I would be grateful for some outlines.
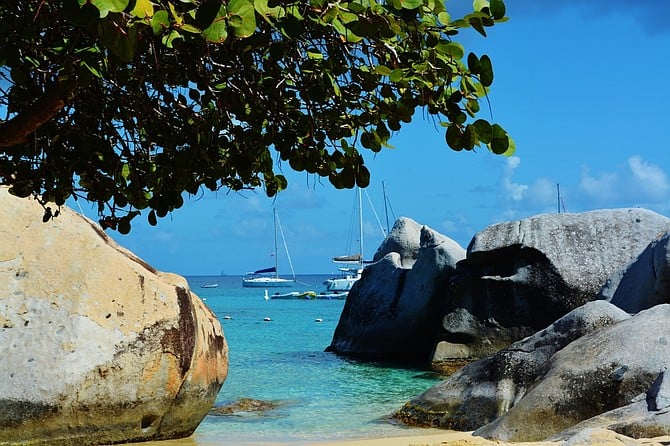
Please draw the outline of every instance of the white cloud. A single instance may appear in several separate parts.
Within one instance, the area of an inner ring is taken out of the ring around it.
[[[591,176],[588,166],[582,166],[581,178],[579,188],[587,197],[599,202],[606,202],[612,200],[616,197],[617,183],[620,181],[615,173],[603,173],[598,176]]]
[[[664,171],[658,166],[646,162],[639,156],[633,156],[628,159],[628,166],[634,182],[650,197],[660,198],[665,195],[670,191],[670,182]]]
[[[520,201],[524,198],[524,192],[528,189],[527,185],[516,183],[512,181],[513,174],[520,164],[520,158],[514,156],[507,158],[506,165],[503,174],[502,182],[507,200]]]
[[[595,209],[601,207],[621,207],[640,206],[652,209],[662,208],[670,199],[670,180],[664,170],[659,166],[644,160],[640,155],[630,157],[612,171],[592,175],[587,167],[583,167],[579,186],[580,198],[585,209]]]

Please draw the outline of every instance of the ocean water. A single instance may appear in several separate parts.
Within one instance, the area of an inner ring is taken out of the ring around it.
[[[429,371],[346,359],[324,351],[330,343],[345,302],[340,300],[264,300],[264,288],[242,288],[240,276],[192,276],[187,278],[193,291],[200,296],[220,320],[229,346],[229,373],[215,404],[222,405],[246,398],[278,403],[277,408],[262,412],[250,412],[231,415],[208,415],[195,432],[194,439],[201,444],[253,444],[266,442],[293,444],[322,441],[403,435],[408,430],[388,418],[407,401],[438,382],[440,378]],[[322,283],[328,276],[306,275],[297,277],[298,283],[294,288],[268,289],[268,293],[312,290],[320,292],[325,290]],[[203,284],[219,283],[217,288],[201,288]]]

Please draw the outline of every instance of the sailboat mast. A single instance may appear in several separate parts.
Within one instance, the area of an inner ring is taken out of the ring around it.
[[[387,203],[386,188],[385,183],[386,182],[382,181],[383,192],[384,204],[385,213],[386,225],[386,234],[383,235],[388,236],[389,232],[390,233],[389,221],[388,214],[388,207]]]
[[[275,277],[278,277],[278,252],[277,229],[277,213],[276,208],[273,208],[273,217],[274,239],[274,258],[275,264],[274,262],[275,270]]]
[[[359,240],[360,258],[360,262],[361,266],[363,265],[364,257],[363,234],[363,226],[362,195],[360,187],[358,187],[359,217]]]

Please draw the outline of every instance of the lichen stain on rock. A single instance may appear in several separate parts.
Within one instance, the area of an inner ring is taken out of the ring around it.
[[[178,300],[179,310],[179,326],[178,337],[170,340],[173,342],[178,342],[178,344],[173,344],[176,348],[172,351],[177,351],[181,352],[180,363],[182,375],[186,374],[190,367],[195,347],[195,317],[190,294],[185,288],[179,287],[175,287]]]

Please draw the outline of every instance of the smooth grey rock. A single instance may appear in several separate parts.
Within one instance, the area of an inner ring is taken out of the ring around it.
[[[650,411],[658,411],[666,409],[670,407],[670,376],[665,369],[652,384],[646,395],[647,406]]]
[[[421,248],[421,237],[422,225],[407,217],[400,217],[394,224],[391,231],[377,249],[373,257],[373,261],[375,262],[380,260],[390,253],[397,253],[400,255],[399,264],[401,268],[407,269],[411,269],[416,260]]]
[[[508,344],[542,329],[571,310],[595,299],[609,277],[622,269],[638,256],[659,233],[670,230],[670,219],[648,210],[636,208],[592,211],[576,214],[545,214],[518,221],[500,223],[486,228],[475,235],[469,246],[466,259],[458,264],[457,270],[452,279],[442,332],[440,341],[465,344],[475,359],[491,354]],[[470,323],[470,327],[478,327],[479,337],[463,340],[462,323],[451,312],[467,313],[479,323]]]
[[[409,362],[429,362],[433,350],[436,333],[441,316],[440,309],[445,298],[449,280],[458,261],[464,258],[465,250],[452,240],[439,234],[428,227],[419,225],[406,217],[397,222],[388,238],[375,255],[376,263],[366,267],[361,278],[354,285],[348,295],[331,343],[327,350],[356,358]],[[389,251],[400,248],[401,252]]]
[[[491,439],[506,441],[538,441],[545,440],[584,421],[610,411],[628,406],[634,400],[647,410],[660,414],[667,410],[654,411],[656,404],[664,405],[667,392],[661,385],[655,395],[651,392],[643,401],[636,396],[646,394],[661,372],[670,367],[670,305],[662,304],[641,312],[625,320],[581,337],[554,354],[550,361],[548,370],[509,411],[492,422],[476,430],[475,434]],[[648,425],[648,431],[653,431],[653,425]],[[626,435],[630,433],[614,429]]]
[[[670,303],[670,232],[665,232],[652,241],[637,258],[619,273],[612,276],[599,293],[599,298],[605,299],[618,306],[628,312],[635,313],[661,303]]]
[[[500,352],[468,365],[445,380],[409,402],[396,414],[397,418],[411,425],[428,426],[467,431],[478,429],[502,416],[522,400],[549,369],[551,364],[550,359],[556,352],[580,337],[629,318],[627,313],[604,301],[594,301],[574,310],[545,329],[511,345]]]

